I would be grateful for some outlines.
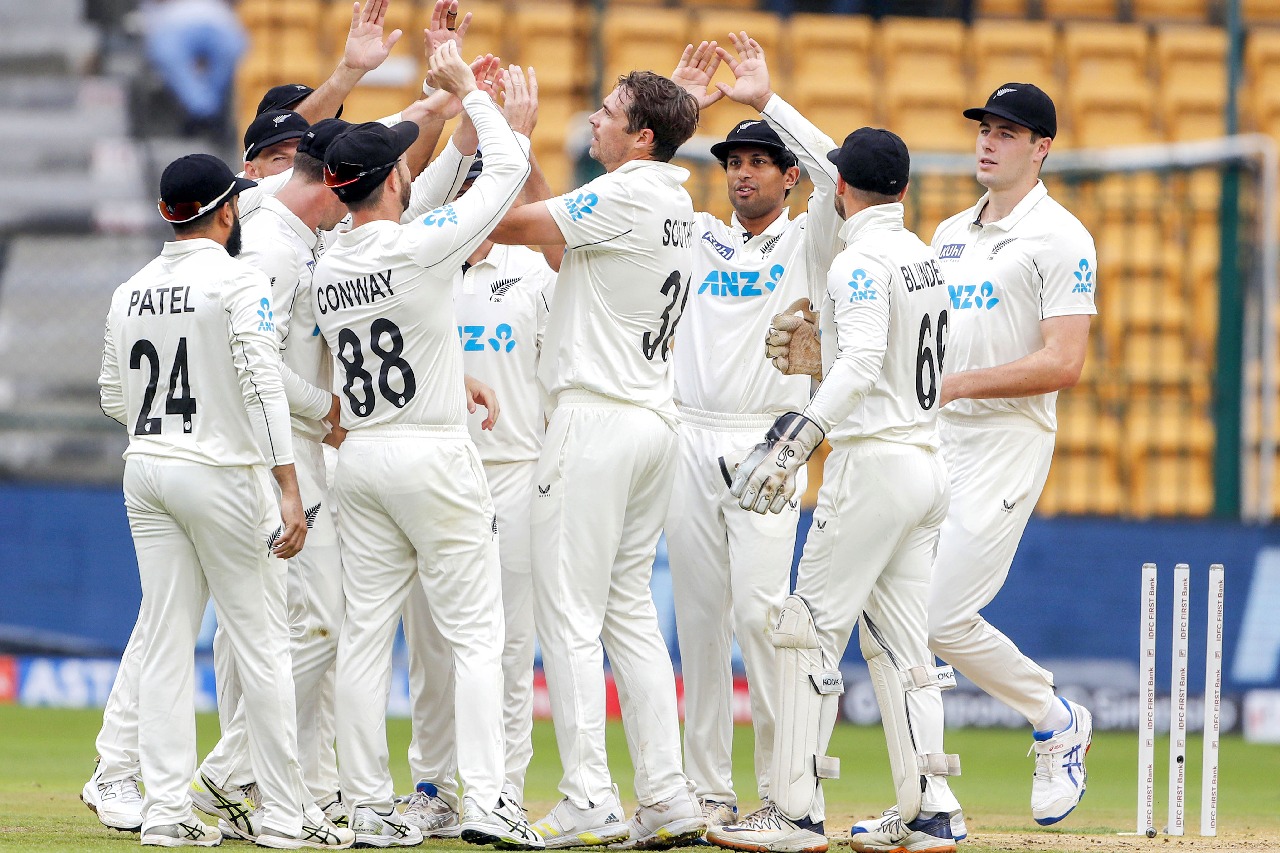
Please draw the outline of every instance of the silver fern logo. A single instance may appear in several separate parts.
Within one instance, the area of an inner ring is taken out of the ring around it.
[[[314,527],[315,520],[321,508],[322,504],[318,502],[313,506],[306,509],[304,513],[307,528],[310,529]],[[278,543],[283,534],[283,525],[279,525],[267,540],[267,550],[269,554]]]

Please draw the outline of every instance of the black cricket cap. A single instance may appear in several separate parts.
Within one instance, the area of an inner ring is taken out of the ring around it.
[[[898,195],[908,184],[910,173],[910,155],[904,142],[895,134],[885,129],[862,127],[847,136],[841,146],[827,154],[828,160],[832,162],[845,182],[856,189],[888,196]]]
[[[270,146],[292,139],[300,139],[310,126],[304,117],[294,112],[286,110],[272,110],[257,116],[250,125],[244,136],[244,159],[247,163]]]
[[[338,136],[346,132],[351,127],[350,123],[337,118],[332,119],[324,119],[310,126],[300,139],[297,152],[309,155],[319,161],[323,162],[329,146]]]
[[[188,223],[211,211],[243,190],[256,186],[256,182],[235,176],[223,161],[210,154],[199,153],[181,157],[168,164],[161,177],[158,207],[163,218],[172,224]]]
[[[295,83],[276,86],[268,90],[261,100],[256,110],[256,114],[260,115],[266,111],[278,109],[293,109],[315,91],[308,85]],[[340,117],[344,108],[340,105],[334,118]]]
[[[1056,137],[1057,124],[1056,109],[1052,99],[1042,90],[1033,84],[1013,82],[998,87],[989,97],[984,107],[966,109],[962,115],[969,119],[981,122],[988,113],[1028,128],[1039,135],[1052,138]]]
[[[724,166],[729,155],[737,147],[758,147],[777,153],[791,153],[773,128],[763,119],[743,120],[728,133],[725,140],[711,146],[710,150],[713,156]]]
[[[418,124],[403,121],[389,128],[378,122],[368,122],[352,126],[329,144],[324,160],[324,184],[336,192],[342,201],[358,201],[364,198],[383,180],[401,156],[417,139],[419,132]]]

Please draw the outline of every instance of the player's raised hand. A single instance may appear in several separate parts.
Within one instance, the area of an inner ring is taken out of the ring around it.
[[[444,90],[461,99],[477,89],[475,76],[470,66],[462,60],[457,44],[452,41],[446,41],[432,53],[429,64],[430,68],[426,77],[431,85]]]
[[[462,111],[461,101],[451,93],[444,90],[436,90],[426,97],[416,101],[402,112],[402,119],[420,124],[428,117],[435,116],[448,121],[459,115]],[[487,54],[475,59],[470,66],[480,89],[485,89],[486,82],[491,75],[495,75],[499,64],[498,58]]]
[[[693,96],[698,104],[699,110],[705,109],[724,97],[724,92],[712,86],[712,80],[721,61],[715,41],[702,41],[696,48],[691,44],[686,46],[671,79]]]
[[[733,472],[730,493],[739,500],[739,507],[762,514],[782,511],[795,493],[797,471],[804,465],[825,436],[821,428],[805,416],[794,411],[779,417],[767,433],[765,441],[757,445]]]
[[[350,68],[365,71],[376,69],[384,62],[395,43],[400,39],[402,32],[398,29],[393,31],[384,39],[384,26],[389,0],[366,0],[363,7],[358,3],[354,3],[351,26],[344,50],[343,63]]]
[[[470,11],[458,22],[459,5],[457,0],[436,0],[429,23],[429,28],[424,31],[425,56],[429,57],[441,45],[447,41],[454,41],[460,49],[474,15]]]
[[[821,378],[821,348],[815,316],[811,309],[808,299],[802,298],[772,318],[770,327],[766,335],[766,356],[780,372],[786,375],[806,375]]]
[[[772,94],[769,75],[763,48],[745,32],[731,33],[730,38],[738,55],[736,59],[721,47],[716,48],[717,55],[728,64],[735,77],[733,87],[721,82],[714,84],[721,93],[732,100],[762,111]]]
[[[482,430],[492,430],[498,419],[500,411],[497,395],[492,388],[466,374],[464,380],[467,398],[468,412],[474,414],[479,406],[483,406],[486,410],[487,415],[481,426]]]
[[[527,137],[531,136],[536,125],[538,108],[537,83],[533,68],[529,66],[527,75],[521,67],[513,64],[502,75],[502,89],[503,97],[502,112],[513,129]]]

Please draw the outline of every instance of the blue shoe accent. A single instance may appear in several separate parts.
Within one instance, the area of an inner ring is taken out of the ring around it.
[[[1074,805],[1063,814],[1055,817],[1035,819],[1036,823],[1042,826],[1049,826],[1058,823],[1070,815],[1083,799],[1087,792],[1087,788],[1082,787],[1080,797],[1077,801],[1076,805]]]
[[[913,821],[906,824],[907,829],[924,833],[934,838],[950,840],[954,840],[952,833],[949,814],[945,812],[938,812],[931,815],[921,814]]]
[[[1033,730],[1033,739],[1036,741],[1046,741],[1062,731],[1065,731],[1075,726],[1075,716],[1069,703],[1061,697],[1056,697],[1066,708],[1070,717],[1070,721],[1063,729],[1046,731]]]
[[[438,797],[438,787],[430,782],[422,781],[415,784],[415,791],[426,795],[429,797]]]
[[[825,835],[824,822],[820,821],[815,822],[806,817],[793,822],[798,828],[809,830],[820,835]]]

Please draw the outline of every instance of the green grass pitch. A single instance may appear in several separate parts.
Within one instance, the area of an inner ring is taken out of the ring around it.
[[[1027,803],[1033,761],[1025,755],[1030,742],[1029,732],[1001,730],[951,730],[947,736],[947,749],[961,754],[964,774],[952,783],[964,806],[975,839],[962,845],[961,851],[1062,850],[1183,847],[1196,850],[1242,848],[1280,850],[1280,747],[1245,744],[1239,737],[1223,738],[1219,822],[1223,838],[1213,845],[1199,841],[1200,740],[1193,737],[1189,744],[1187,837],[1115,841],[1115,832],[1133,830],[1136,804],[1136,736],[1124,733],[1097,733],[1088,760],[1089,790],[1081,806],[1056,828],[1037,829],[1029,818]],[[76,711],[0,706],[0,851],[121,851],[138,847],[138,835],[105,830],[77,798],[92,769],[95,737],[101,718],[98,710]],[[891,795],[883,736],[878,727],[837,726],[830,753],[842,759],[842,779],[827,784],[828,835],[847,833],[849,818],[871,817],[889,804]],[[535,728],[535,757],[529,773],[526,799],[534,820],[555,802],[560,771],[551,723],[539,722]],[[735,733],[735,783],[745,808],[756,806],[751,757],[751,728],[739,727]],[[611,723],[608,730],[611,766],[628,809],[634,807],[630,765],[620,724]],[[397,791],[410,789],[405,753],[409,734],[408,721],[398,719],[387,722]],[[1157,813],[1162,823],[1165,812],[1167,744],[1157,746]],[[202,756],[218,736],[215,716],[199,718],[199,748]],[[437,851],[474,850],[465,844],[432,841],[423,846]],[[245,842],[227,842],[223,847],[251,849]]]

